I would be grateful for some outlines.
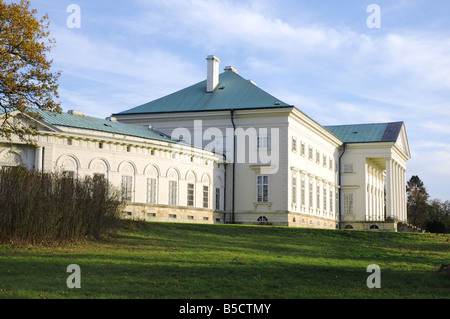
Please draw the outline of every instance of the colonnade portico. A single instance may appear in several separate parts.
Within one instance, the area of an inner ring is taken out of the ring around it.
[[[406,222],[407,220],[407,210],[406,187],[406,170],[404,166],[397,161],[391,157],[385,157],[386,165],[386,218],[395,219],[399,221]]]
[[[385,221],[384,207],[384,176],[385,178],[384,169],[384,161],[381,166],[378,160],[370,159],[366,159],[366,210],[365,221]]]
[[[407,222],[406,187],[406,167],[391,157],[375,157],[373,158],[366,158],[366,174],[365,221],[383,221],[391,219],[403,222]]]

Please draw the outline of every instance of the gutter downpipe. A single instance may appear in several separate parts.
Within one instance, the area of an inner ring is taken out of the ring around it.
[[[341,185],[341,178],[342,170],[341,159],[344,154],[346,150],[346,143],[344,143],[343,146],[343,152],[340,154],[339,159],[339,229],[341,229],[341,225],[342,221],[341,217],[342,213],[342,206],[341,197],[342,199],[341,192],[342,192]]]
[[[233,127],[233,170],[232,191],[232,210],[231,223],[234,224],[235,222],[235,187],[236,167],[236,139],[235,130],[236,128],[234,120],[234,109],[231,109],[231,120]]]

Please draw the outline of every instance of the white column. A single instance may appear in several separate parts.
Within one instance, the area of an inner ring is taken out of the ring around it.
[[[370,185],[369,189],[370,193],[369,195],[370,201],[370,207],[369,216],[370,220],[374,220],[374,214],[375,210],[374,201],[374,169],[371,165],[370,167],[369,183]]]
[[[399,170],[398,163],[394,161],[393,160],[394,170],[394,193],[393,198],[394,210],[393,214],[395,218],[399,219],[400,215],[399,217]]]
[[[369,220],[370,199],[369,187],[369,165],[367,164],[367,160],[366,158],[365,165],[365,185],[364,183],[365,189],[365,221]]]
[[[408,219],[407,213],[406,204],[406,171],[403,167],[402,172],[402,190],[403,198],[402,202],[403,212],[403,220],[406,224]]]
[[[389,218],[393,218],[393,214],[392,197],[393,197],[392,192],[393,185],[392,176],[392,159],[390,158],[386,158],[386,217]]]
[[[370,215],[371,220],[375,220],[376,210],[375,200],[376,196],[375,191],[375,169],[372,165],[371,168],[370,173],[370,197],[371,203],[370,201],[371,206]]]
[[[397,214],[397,218],[400,220],[402,220],[402,191],[401,172],[401,166],[397,163],[396,162],[397,172],[397,182],[396,193],[397,191],[396,204],[398,213]]]
[[[378,211],[377,220],[379,220],[379,221],[383,219],[383,211],[384,205],[383,198],[384,192],[383,173],[384,172],[380,171],[378,173]]]
[[[384,175],[383,171],[380,171],[379,179],[380,177],[379,183],[379,187],[380,191],[379,196],[379,220],[384,220]]]

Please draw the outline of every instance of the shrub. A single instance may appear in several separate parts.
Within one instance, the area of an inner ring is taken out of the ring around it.
[[[119,213],[121,204],[119,192],[110,185],[106,179],[97,177],[88,177],[81,179],[75,179],[54,173],[47,173],[31,172],[21,167],[0,169],[0,242],[28,243],[35,244],[47,242],[75,241],[89,237],[97,238],[117,229],[120,219]]]

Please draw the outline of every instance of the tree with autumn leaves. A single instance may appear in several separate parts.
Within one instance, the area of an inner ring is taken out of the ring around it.
[[[33,143],[33,137],[37,132],[37,127],[26,120],[30,118],[39,118],[36,110],[43,110],[61,112],[60,103],[56,101],[59,96],[57,81],[61,72],[53,72],[51,68],[52,62],[47,55],[55,43],[53,39],[49,38],[49,16],[37,17],[37,10],[30,8],[30,2],[22,0],[8,4],[0,0],[0,137],[10,139],[14,135],[27,142]],[[18,113],[21,115],[12,117]]]

